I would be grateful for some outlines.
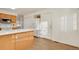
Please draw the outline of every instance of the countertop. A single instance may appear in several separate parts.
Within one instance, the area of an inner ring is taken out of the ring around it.
[[[24,32],[34,31],[34,29],[18,29],[14,30],[4,30],[0,31],[0,36],[4,35],[13,34],[17,33]]]

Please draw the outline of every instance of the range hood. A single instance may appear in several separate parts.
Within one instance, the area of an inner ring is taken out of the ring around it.
[[[11,23],[11,19],[6,18],[2,18],[1,20],[0,18],[0,23]]]

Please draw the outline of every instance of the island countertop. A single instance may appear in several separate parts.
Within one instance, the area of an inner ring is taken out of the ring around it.
[[[34,29],[18,29],[14,30],[4,30],[0,31],[0,36],[5,35],[13,34],[17,33],[24,32],[34,31]]]

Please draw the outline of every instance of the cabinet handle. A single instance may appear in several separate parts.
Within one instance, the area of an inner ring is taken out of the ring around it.
[[[18,39],[18,36],[16,36],[16,39]]]

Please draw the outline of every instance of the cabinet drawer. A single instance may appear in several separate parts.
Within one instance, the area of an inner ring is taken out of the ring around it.
[[[28,35],[34,35],[34,32],[28,32]]]
[[[23,33],[19,33],[15,35],[18,37],[26,37],[27,35],[27,37],[35,35],[34,34],[34,32],[25,32]]]
[[[16,36],[20,37],[24,37],[29,35],[26,33],[19,33],[17,34],[16,35]]]

